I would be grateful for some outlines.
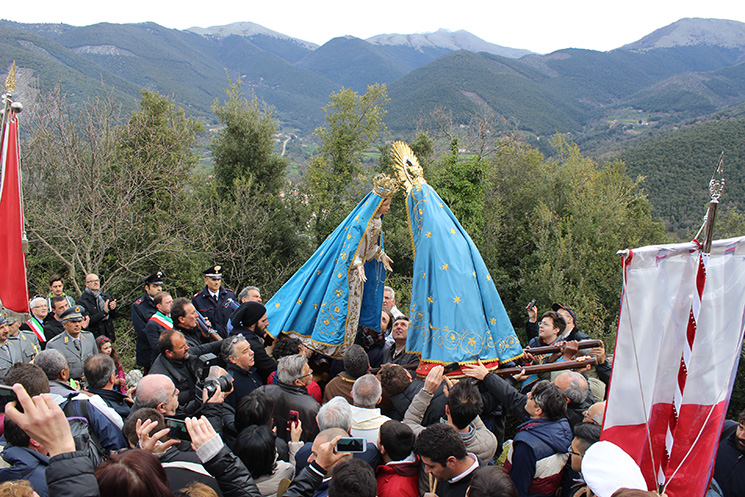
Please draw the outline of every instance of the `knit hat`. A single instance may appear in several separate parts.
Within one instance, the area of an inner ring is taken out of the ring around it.
[[[266,313],[266,308],[260,303],[251,301],[244,303],[231,315],[230,319],[234,327],[242,326],[247,328],[258,322]]]

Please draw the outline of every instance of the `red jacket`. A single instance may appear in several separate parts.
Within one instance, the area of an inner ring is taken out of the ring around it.
[[[419,457],[417,456],[415,462],[393,462],[387,465],[380,465],[377,470],[377,497],[419,497]]]

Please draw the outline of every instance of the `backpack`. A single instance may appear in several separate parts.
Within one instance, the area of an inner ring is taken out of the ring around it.
[[[69,398],[61,406],[67,418],[75,444],[76,451],[85,451],[96,467],[107,458],[107,452],[101,444],[98,435],[91,425],[88,406],[88,401],[82,400],[76,400]],[[80,408],[80,414],[76,413],[75,402]]]

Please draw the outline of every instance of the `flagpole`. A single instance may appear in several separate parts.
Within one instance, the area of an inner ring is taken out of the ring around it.
[[[724,152],[721,152],[719,160],[709,185],[710,195],[710,202],[704,217],[704,221],[694,240],[697,240],[703,231],[705,237],[701,243],[702,249],[702,253],[709,254],[711,250],[711,246],[713,239],[713,231],[720,197],[724,188],[725,181],[723,175],[723,162]]]

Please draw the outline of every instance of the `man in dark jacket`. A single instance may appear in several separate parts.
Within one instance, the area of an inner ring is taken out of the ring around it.
[[[301,440],[305,442],[313,440],[319,431],[316,419],[320,405],[314,398],[309,395],[306,386],[312,379],[312,374],[305,355],[298,354],[282,357],[278,363],[276,384],[263,386],[259,389],[274,400],[274,410],[273,414],[274,424],[277,429],[277,436],[289,441],[289,411],[297,411],[299,419],[302,424],[302,433]]]
[[[402,421],[406,412],[414,397],[424,386],[424,382],[418,379],[412,379],[410,373],[398,365],[384,365],[379,372],[379,376],[383,389],[389,396],[392,407],[389,417],[394,420]],[[440,421],[445,415],[445,406],[448,398],[444,395],[444,384],[440,384],[424,415],[421,424],[425,427]]]
[[[455,428],[444,423],[436,423],[421,431],[415,443],[414,452],[421,458],[425,473],[434,477],[437,481],[429,489],[420,489],[420,493],[426,490],[440,497],[465,497],[473,473],[482,463],[474,454],[467,452],[465,444]]]
[[[84,372],[88,385],[88,391],[101,397],[109,407],[113,409],[121,416],[123,421],[129,416],[130,408],[129,398],[113,388],[116,377],[116,368],[113,359],[109,356],[105,354],[97,354],[87,358],[84,363]]]
[[[171,317],[171,308],[174,298],[167,292],[161,291],[156,294],[153,300],[157,310],[157,312],[151,316],[146,325],[143,336],[144,340],[141,349],[143,356],[142,362],[148,362],[146,370],[146,374],[158,354],[158,349],[157,345],[160,334],[164,331],[169,329],[173,329],[173,321]],[[149,358],[146,357],[149,351]]]
[[[224,400],[235,408],[236,408],[241,399],[263,385],[254,367],[254,353],[249,343],[241,334],[231,336],[223,341],[221,349],[221,355],[227,364],[226,369],[229,374],[233,377],[233,389],[229,396]]]
[[[241,334],[248,342],[254,354],[254,366],[263,384],[267,384],[267,379],[277,368],[276,361],[266,353],[264,340],[269,323],[265,307],[260,302],[250,301],[242,304],[232,315],[230,319],[233,325],[230,335],[236,335]]]
[[[45,475],[46,469],[49,463],[49,458],[43,453],[47,451],[35,440],[31,438],[17,425],[9,420],[5,420],[4,437],[8,444],[2,452],[2,458],[9,466],[0,469],[0,482],[16,480],[28,480],[35,492],[41,497],[48,497]]]
[[[76,303],[84,308],[90,319],[87,330],[92,333],[97,337],[102,335],[108,337],[113,344],[115,341],[115,333],[113,320],[117,315],[117,301],[108,294],[102,291],[99,277],[95,274],[87,274],[85,281],[85,290]]]
[[[150,374],[162,374],[170,377],[178,391],[179,407],[177,414],[182,415],[189,415],[193,413],[202,405],[201,392],[197,388],[197,368],[200,355],[207,353],[219,354],[221,342],[213,342],[208,344],[192,347],[191,352],[184,336],[180,331],[175,329],[165,331],[159,336],[159,354],[150,370]]]
[[[137,365],[145,368],[149,368],[151,359],[148,343],[144,334],[146,325],[151,316],[155,314],[157,310],[153,300],[156,294],[162,291],[164,274],[160,270],[142,279],[146,293],[132,304],[130,313],[133,326],[137,335],[137,345],[136,349],[137,359]]]
[[[716,459],[713,478],[721,490],[724,497],[732,497],[745,495],[745,409],[739,415],[738,421],[735,430],[729,435],[725,434],[719,444]]]
[[[234,309],[229,305],[236,300],[234,292],[221,286],[222,278],[222,267],[218,264],[203,271],[205,288],[193,295],[192,302],[196,308],[205,318],[209,319],[212,326],[218,333],[223,338],[227,337],[227,323]]]
[[[567,400],[562,390],[557,386],[545,380],[537,382],[527,397],[525,409],[530,419],[520,425],[509,452],[504,467],[514,483],[520,497],[552,497],[561,485],[564,467],[568,459],[568,449],[572,441],[572,432],[566,417]]]

